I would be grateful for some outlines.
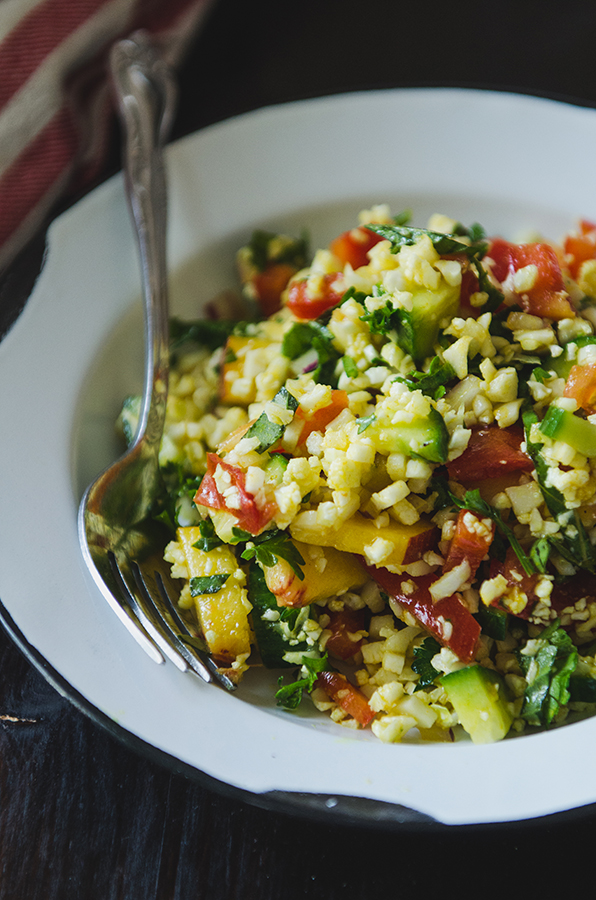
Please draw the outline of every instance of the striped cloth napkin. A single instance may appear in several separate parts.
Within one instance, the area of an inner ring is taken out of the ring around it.
[[[0,0],[0,271],[5,268],[48,217],[56,204],[77,196],[99,178],[106,159],[114,116],[106,69],[111,43],[142,27],[151,33],[169,65],[177,66],[213,0]]]

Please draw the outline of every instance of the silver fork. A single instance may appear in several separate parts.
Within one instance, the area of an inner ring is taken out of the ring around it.
[[[182,671],[192,670],[207,682],[215,681],[231,690],[234,686],[226,674],[218,669],[200,638],[192,634],[175,607],[176,592],[162,554],[169,534],[150,515],[161,486],[158,456],[164,426],[168,386],[169,344],[166,251],[166,184],[162,150],[172,119],[176,92],[173,76],[144,33],[137,33],[113,46],[110,62],[111,78],[124,134],[124,175],[128,202],[135,229],[140,254],[145,324],[145,374],[144,391],[137,433],[129,450],[90,485],[80,503],[78,522],[79,538],[85,561],[101,593],[126,628],[155,662],[163,663],[166,656]]]

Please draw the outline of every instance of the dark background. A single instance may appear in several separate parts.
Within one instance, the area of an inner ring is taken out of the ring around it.
[[[90,900],[190,900],[194,898],[259,900],[395,897],[433,897],[451,893],[543,897],[591,889],[596,814],[589,810],[526,823],[464,828],[374,828],[348,825],[331,815],[326,822],[254,807],[234,796],[223,795],[124,746],[58,694],[0,630],[0,853],[0,900],[83,898]],[[398,86],[472,86],[544,95],[592,106],[596,104],[596,8],[583,0],[562,3],[534,0],[499,3],[416,4],[390,0],[301,0],[293,3],[258,0],[219,0],[180,72],[181,96],[174,137],[259,106],[337,92]],[[25,255],[0,286],[0,294],[18,304],[16,287],[24,274],[33,277],[36,254]],[[567,767],[595,765],[592,758],[552,760],[552,780],[564,779]],[[487,771],[486,778],[522,784],[533,772]],[[472,164],[482,167],[482,140],[478,143]],[[117,141],[105,175],[117,165]]]

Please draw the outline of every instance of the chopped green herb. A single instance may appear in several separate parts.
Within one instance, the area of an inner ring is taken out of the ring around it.
[[[384,305],[371,311],[367,311],[360,317],[368,326],[371,333],[385,335],[392,331],[396,331],[410,327],[410,318],[403,309],[395,307],[391,299],[388,297]]]
[[[328,657],[326,653],[322,658],[313,658],[306,655],[302,657],[302,663],[303,669],[306,669],[306,676],[302,677],[287,685],[283,685],[283,676],[280,676],[278,683],[280,686],[275,695],[277,701],[277,705],[286,709],[293,710],[297,708],[301,701],[305,690],[309,693],[313,691],[318,674],[324,671],[328,671]]]
[[[401,225],[388,225],[370,224],[366,227],[392,243],[392,252],[398,252],[402,246],[410,246],[416,243],[421,237],[426,236],[430,239],[435,249],[439,255],[453,254],[457,255],[461,254],[469,258],[482,258],[486,252],[488,245],[484,242],[475,242],[468,245],[457,240],[451,235],[424,229]]]
[[[310,322],[298,322],[284,335],[282,346],[282,354],[291,360],[297,359],[308,351],[314,349],[317,355],[317,365],[312,374],[314,381],[335,387],[337,382],[335,374],[335,367],[340,355],[333,345],[333,335],[325,326],[316,321]]]
[[[540,538],[534,542],[530,551],[530,558],[537,571],[543,574],[546,572],[546,566],[549,558],[551,547],[549,540],[546,538]]]
[[[543,368],[538,366],[534,368],[532,373],[535,381],[543,383],[551,377],[549,372]]]
[[[395,380],[405,383],[411,391],[418,390],[425,394],[437,399],[445,392],[445,386],[456,378],[455,372],[450,364],[441,360],[437,355],[431,361],[427,372],[412,371],[404,377],[398,376]]]
[[[208,518],[201,521],[198,526],[201,536],[192,546],[204,552],[209,552],[218,546],[222,545],[223,541],[218,537],[211,519]]]
[[[363,433],[376,419],[376,417],[373,413],[372,415],[358,419],[358,434]]]
[[[419,680],[416,686],[415,691],[421,690],[433,684],[435,680],[441,673],[432,666],[432,658],[438,654],[441,650],[441,646],[435,638],[431,637],[427,637],[420,645],[414,648],[414,660],[412,663],[412,668],[419,676]]]
[[[207,594],[214,594],[218,593],[229,578],[229,574],[222,574],[224,573],[207,576],[195,576],[190,579],[190,592],[192,597]]]
[[[523,648],[516,654],[527,681],[521,715],[532,725],[550,725],[561,708],[570,701],[569,681],[576,668],[579,657],[577,649],[569,636],[560,626],[560,621],[557,619],[532,641],[530,646],[535,652],[525,653]]]
[[[275,529],[267,531],[256,537],[250,536],[250,540],[241,555],[242,559],[248,560],[255,558],[262,566],[269,567],[274,566],[280,558],[288,562],[294,572],[300,580],[304,580],[304,574],[300,566],[305,564],[305,561],[286,531]]]
[[[256,452],[261,454],[277,443],[283,437],[285,426],[281,424],[272,422],[269,418],[267,414],[263,412],[256,421],[250,427],[245,434],[246,438],[258,437],[259,443],[255,448]],[[293,412],[298,408],[298,402],[294,396],[283,386],[273,398],[273,402],[280,406]]]

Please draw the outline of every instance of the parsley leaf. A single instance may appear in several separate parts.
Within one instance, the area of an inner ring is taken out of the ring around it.
[[[271,421],[264,411],[255,422],[250,427],[245,434],[246,438],[257,437],[260,443],[254,448],[257,453],[262,454],[280,440],[284,433],[285,426]],[[294,396],[283,386],[273,398],[273,402],[280,406],[293,412],[298,408],[298,402]]]
[[[560,621],[557,619],[542,632],[531,646],[538,648],[535,653],[524,653],[522,648],[517,654],[520,665],[528,683],[525,692],[521,715],[532,725],[550,725],[562,706],[568,703],[570,698],[569,681],[577,666],[579,657],[577,649],[569,636],[560,626]]]
[[[425,394],[437,399],[445,393],[445,386],[450,382],[456,378],[455,372],[450,364],[441,360],[437,355],[431,361],[429,368],[427,372],[412,371],[404,377],[398,376],[395,380],[406,384],[411,391],[418,390]]]
[[[370,311],[367,311],[359,318],[367,324],[371,333],[385,335],[392,331],[406,331],[406,339],[412,340],[411,327],[411,317],[405,310],[395,307],[389,297],[383,306]]]
[[[336,387],[335,366],[341,354],[333,346],[333,336],[329,329],[315,320],[310,322],[298,322],[284,335],[282,346],[282,354],[291,360],[296,359],[312,349],[316,350],[317,358],[317,365],[313,373],[313,380],[318,383],[328,384],[332,387]]]
[[[326,653],[322,658],[313,658],[306,655],[302,657],[302,664],[304,669],[306,669],[306,676],[302,677],[287,685],[283,685],[283,676],[280,676],[278,683],[280,686],[275,695],[278,706],[291,710],[295,710],[301,702],[304,689],[309,693],[313,691],[318,674],[324,671],[328,671],[328,657]]]
[[[204,594],[214,594],[218,593],[229,578],[229,574],[220,573],[208,576],[195,576],[190,579],[190,591],[192,598]]]
[[[366,227],[390,242],[392,246],[392,252],[398,252],[402,246],[410,246],[416,243],[423,236],[429,237],[435,249],[439,255],[453,254],[464,255],[469,258],[482,258],[487,250],[487,242],[474,242],[468,245],[456,239],[453,235],[402,225],[388,225],[370,224]]]
[[[218,546],[222,545],[223,541],[218,536],[215,530],[212,520],[208,518],[203,520],[199,523],[199,530],[201,536],[192,546],[204,552],[209,552]]]
[[[421,690],[433,684],[435,680],[441,673],[433,667],[431,662],[433,657],[441,651],[441,646],[435,638],[431,637],[427,637],[420,645],[414,648],[414,660],[412,663],[412,668],[419,676],[419,680],[416,686],[415,691]]]
[[[304,574],[300,566],[306,564],[304,559],[286,532],[279,529],[274,529],[265,532],[251,539],[242,553],[241,558],[248,560],[255,558],[263,567],[270,567],[275,565],[280,558],[288,562],[294,572],[300,580],[304,580]]]

